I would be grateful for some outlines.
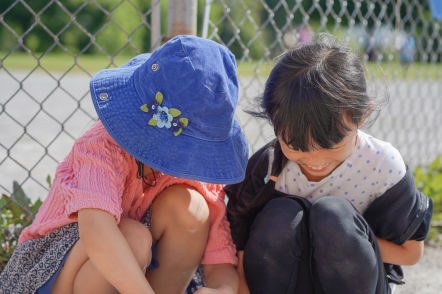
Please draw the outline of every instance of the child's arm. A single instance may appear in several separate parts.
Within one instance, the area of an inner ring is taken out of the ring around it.
[[[80,237],[86,249],[87,255],[99,272],[121,293],[154,293],[146,279],[127,242],[118,227],[114,217],[108,213],[104,211],[96,209],[83,209],[78,212],[78,221]]]
[[[243,263],[243,259],[244,251],[238,251],[238,263],[237,270],[239,278],[239,285],[238,294],[250,294],[250,291],[248,287],[247,282],[245,278],[244,268]]]
[[[207,286],[198,290],[195,294],[207,294],[211,293],[228,294],[236,294],[238,290],[238,277],[235,268],[233,264],[215,264],[211,265],[203,265],[203,268]]]
[[[401,245],[398,245],[394,243],[381,238],[377,238],[377,240],[380,250],[383,261],[386,263],[401,265],[413,265],[417,263],[423,255],[424,245],[424,241],[417,241],[411,240],[407,241]]]
[[[413,175],[408,168],[403,178],[396,184],[385,192],[385,193],[374,200],[364,213],[364,217],[376,235],[382,257],[384,262],[399,265],[409,265],[414,264],[422,257],[424,244],[423,241],[427,236],[430,226],[433,209],[433,204],[431,199],[416,188]]]

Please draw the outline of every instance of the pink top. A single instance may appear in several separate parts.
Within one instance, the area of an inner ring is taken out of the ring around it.
[[[139,221],[156,196],[167,187],[176,184],[185,184],[194,188],[206,198],[210,212],[210,230],[207,244],[201,263],[206,264],[230,263],[237,264],[236,251],[231,238],[229,225],[225,215],[225,207],[223,186],[174,177],[160,173],[157,177],[157,184],[153,187],[145,185],[136,177],[137,171],[137,165],[135,159],[118,146],[105,129],[99,120],[81,137],[76,141],[71,151],[57,167],[56,175],[48,195],[39,210],[32,224],[23,230],[19,238],[19,242],[41,237],[60,227],[70,223],[77,222],[77,212],[84,208],[94,208],[101,209],[115,216],[118,224],[121,218],[131,218]]]

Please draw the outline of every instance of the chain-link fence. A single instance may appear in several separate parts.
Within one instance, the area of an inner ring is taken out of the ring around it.
[[[0,203],[0,222],[4,224],[12,217],[13,205],[20,205],[25,214],[19,217],[26,222],[27,215],[32,218],[32,207],[24,207],[37,199],[45,197],[57,164],[66,155],[73,143],[97,118],[89,97],[89,79],[98,69],[120,65],[136,54],[149,51],[162,32],[160,27],[152,28],[151,22],[162,23],[164,32],[166,7],[164,2],[140,0],[1,0],[0,5],[0,192],[14,197],[14,202],[4,195]],[[267,75],[277,56],[286,49],[300,43],[309,42],[318,32],[330,32],[354,48],[366,63],[370,93],[374,98],[389,95],[390,101],[369,131],[378,137],[389,141],[400,149],[404,157],[411,167],[428,163],[442,152],[442,144],[441,21],[435,19],[431,13],[429,0],[284,0],[217,0],[198,2],[198,34],[226,45],[237,57],[239,72],[240,96],[237,116],[249,140],[252,153],[272,137],[272,130],[265,121],[258,121],[245,114],[242,109],[251,107],[254,98],[262,92]],[[162,9],[152,9],[151,2],[160,5]],[[33,199],[28,201],[20,187]],[[162,16],[152,15],[152,11],[160,12]]]

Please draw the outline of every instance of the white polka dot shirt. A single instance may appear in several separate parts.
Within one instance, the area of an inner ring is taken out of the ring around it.
[[[298,164],[291,161],[288,162],[279,176],[275,186],[276,189],[287,194],[296,195],[308,199],[311,203],[322,197],[329,196],[343,197],[349,200],[359,212],[363,213],[374,200],[400,181],[405,174],[406,170],[405,164],[398,150],[394,148],[391,144],[375,138],[359,130],[358,133],[358,143],[351,155],[327,177],[318,182],[310,182],[302,172]]]

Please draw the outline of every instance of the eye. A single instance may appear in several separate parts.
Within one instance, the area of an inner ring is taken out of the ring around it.
[[[173,126],[177,126],[177,123],[173,123]]]
[[[152,105],[152,109],[154,110],[155,109],[155,105]]]

